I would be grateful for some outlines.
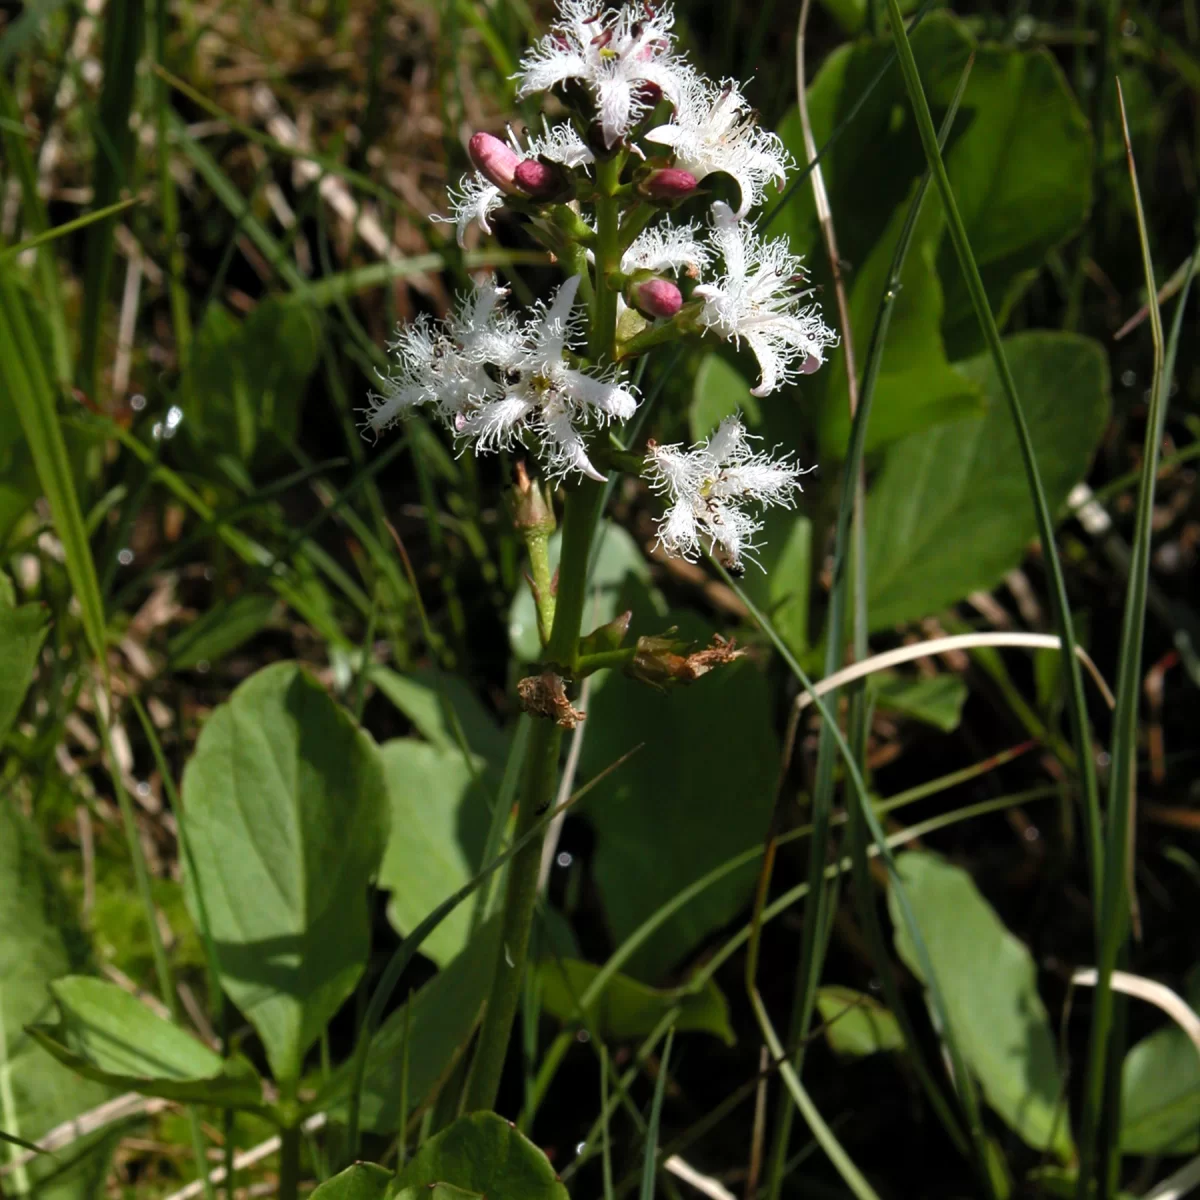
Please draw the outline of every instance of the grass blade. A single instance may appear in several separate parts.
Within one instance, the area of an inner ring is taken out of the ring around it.
[[[852,424],[836,517],[824,673],[827,678],[835,674],[843,661],[847,604],[851,593],[848,565],[852,556],[855,607],[854,636],[856,660],[867,656],[867,631],[863,460],[867,428],[891,318],[907,256],[932,175],[927,169],[913,196],[895,248],[886,287],[877,312],[868,347],[861,392],[855,404],[852,386]],[[828,908],[823,885],[823,867],[828,858],[828,828],[833,805],[835,749],[830,727],[821,725],[812,800],[813,835],[808,876],[812,884],[795,983],[794,1006],[788,1031],[789,1043],[796,1047],[792,1060],[794,1071],[800,1072],[825,948],[823,935]],[[891,966],[877,911],[867,861],[867,845],[858,804],[850,802],[848,829],[855,891],[860,917],[880,979],[885,981],[886,1000],[897,1016],[920,1082],[949,1135],[963,1151],[967,1146],[951,1107],[924,1061]],[[793,1108],[784,1108],[773,1138],[768,1179],[768,1196],[773,1200],[779,1195],[788,1156]],[[853,688],[849,727],[856,758],[862,762],[867,723],[861,687]],[[938,136],[943,146],[954,122],[973,64],[968,60]],[[820,170],[815,160],[809,169]]]
[[[658,1138],[668,1070],[668,1065],[674,1037],[673,1027],[668,1033],[666,1042],[660,1062],[644,1145],[644,1162],[640,1193],[640,1200],[654,1200]]]
[[[129,197],[97,210],[92,211],[66,223],[48,228],[37,234],[0,252],[0,262],[16,257],[27,250],[43,245],[104,220],[142,202],[142,197]]]
[[[130,119],[133,110],[138,62],[142,52],[146,6],[144,0],[111,0],[104,22],[103,83],[95,132],[96,151],[93,184],[94,212],[110,208],[119,198],[120,190],[129,183],[136,142]],[[80,387],[91,397],[96,393],[98,361],[101,330],[114,251],[113,230],[116,216],[109,214],[90,226],[85,251],[84,291],[80,331],[80,350],[77,372]]]
[[[84,521],[74,484],[74,475],[55,407],[54,392],[26,311],[24,297],[6,265],[0,265],[0,381],[15,407],[65,555],[67,573],[80,608],[86,641],[102,672],[107,672],[104,608]]]
[[[1112,986],[1112,975],[1125,951],[1136,903],[1132,882],[1134,805],[1139,689],[1153,526],[1153,507],[1160,452],[1168,404],[1163,331],[1148,234],[1119,80],[1117,90],[1146,284],[1153,349],[1153,365],[1127,590],[1121,628],[1111,752],[1103,878],[1099,915],[1101,933],[1097,966],[1098,976],[1091,1025],[1080,1148],[1079,1196],[1087,1195],[1095,1182],[1101,1186],[1119,1170],[1120,1146],[1115,1134],[1120,1105],[1118,1065],[1123,1059],[1123,1022]],[[1186,294],[1178,307],[1181,314]]]
[[[1048,506],[1028,426],[985,289],[948,176],[898,0],[887,0],[893,38],[923,148],[941,197],[948,228],[980,326],[992,355],[1018,439],[1049,579],[1054,618],[1063,641],[1068,687],[1068,709],[1072,734],[1082,774],[1082,790],[1094,895],[1101,894],[1102,861],[1100,804],[1081,672],[1077,658],[1075,633],[1061,563],[1056,551],[1053,519]]]

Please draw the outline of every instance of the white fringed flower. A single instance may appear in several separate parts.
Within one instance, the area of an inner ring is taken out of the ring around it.
[[[733,568],[741,570],[743,557],[754,558],[754,536],[763,525],[742,507],[748,504],[794,506],[794,492],[802,490],[798,479],[804,472],[785,456],[778,459],[752,449],[749,437],[737,416],[726,417],[712,437],[686,451],[681,445],[659,446],[651,443],[647,455],[645,476],[651,487],[668,498],[671,504],[658,526],[658,543],[670,554],[695,562],[702,550],[702,538]]]
[[[674,166],[692,174],[698,181],[720,171],[733,177],[740,189],[741,203],[736,215],[740,218],[762,201],[766,184],[773,179],[782,187],[792,160],[778,135],[760,128],[736,81],[726,80],[718,85],[691,69],[680,75],[681,88],[672,122],[647,131],[646,140],[671,148],[675,154]]]
[[[525,55],[516,74],[518,99],[571,80],[580,80],[591,92],[607,148],[623,136],[649,108],[646,85],[651,85],[674,102],[678,97],[681,72],[686,69],[673,53],[673,13],[668,4],[653,11],[648,4],[625,3],[619,11],[598,6],[598,0],[562,0],[554,31],[540,39]]]
[[[684,272],[695,277],[713,258],[709,247],[698,239],[699,228],[695,224],[673,225],[667,218],[662,223],[644,230],[623,254],[620,265],[621,271],[627,274],[637,270]]]
[[[451,223],[456,225],[456,240],[460,247],[465,246],[466,232],[472,224],[478,224],[485,233],[490,234],[492,230],[489,220],[491,214],[503,205],[504,195],[500,188],[491,182],[481,173],[477,171],[463,177],[457,189],[452,189],[449,193],[451,216],[431,215],[430,220],[440,223]]]
[[[603,481],[586,452],[586,431],[634,415],[637,396],[607,376],[595,376],[569,366],[566,355],[580,323],[571,316],[581,277],[575,276],[563,283],[549,306],[540,305],[523,321],[503,310],[501,303],[508,293],[489,280],[477,286],[440,328],[422,318],[402,330],[392,347],[399,361],[393,374],[383,380],[382,394],[371,398],[364,425],[377,433],[424,404],[432,405],[460,443],[472,445],[478,454],[507,448],[530,436],[540,445],[549,477],[561,477],[576,472]]]
[[[812,291],[800,290],[801,260],[790,253],[785,238],[764,241],[758,237],[752,223],[742,223],[729,206],[719,201],[713,204],[713,239],[723,258],[726,273],[714,283],[698,286],[692,294],[705,302],[698,319],[705,329],[738,345],[744,337],[758,360],[762,378],[751,394],[763,397],[801,374],[812,373],[823,363],[825,350],[836,342],[836,335],[823,323],[818,306],[802,302]]]
[[[594,162],[594,155],[571,123],[564,122],[553,126],[546,126],[542,134],[529,134],[527,145],[522,148],[516,141],[510,131],[510,141],[519,152],[530,158],[543,158],[571,169],[588,166]]]

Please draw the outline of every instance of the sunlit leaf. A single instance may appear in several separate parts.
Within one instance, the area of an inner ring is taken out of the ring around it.
[[[567,1200],[567,1193],[545,1155],[509,1122],[491,1112],[479,1112],[460,1118],[447,1128],[427,1141],[398,1175],[398,1188],[421,1188],[440,1183],[488,1196],[488,1200]]]
[[[235,1107],[263,1107],[263,1085],[250,1063],[240,1055],[225,1059],[177,1026],[151,1012],[141,1001],[115,984],[87,976],[68,976],[53,983],[49,989],[59,1009],[58,1023],[35,1026],[32,1030],[40,1044],[62,1063],[85,1077],[119,1088],[180,1101]]]
[[[990,589],[1019,562],[1037,527],[1013,425],[990,357],[985,355],[960,365],[982,387],[988,407],[983,417],[943,425],[893,444],[867,500],[869,619],[876,629],[928,616],[978,590]],[[1083,477],[1109,416],[1109,379],[1104,349],[1090,339],[1062,333],[1028,333],[1006,339],[1006,353],[1024,409],[1051,511],[1059,509],[1073,485]]]
[[[1055,1035],[1037,988],[1036,969],[1028,949],[1007,930],[967,873],[929,852],[909,851],[897,857],[902,884],[894,885],[889,895],[897,952],[910,969],[921,978],[919,962],[906,926],[898,914],[897,886],[903,886],[924,940],[959,1047],[991,1107],[1031,1148],[1051,1150],[1066,1161],[1073,1153],[1063,1076],[1057,1062]]]
[[[677,1032],[697,1031],[710,1033],[731,1045],[735,1040],[724,995],[711,979],[699,992],[682,987],[677,989],[656,989],[618,973],[609,982],[600,995],[587,1009],[587,1025],[604,1039],[628,1040],[649,1035],[668,1011],[679,1005],[679,1014],[672,1025]],[[578,1002],[601,969],[591,963],[569,960],[544,960],[538,967],[541,1006],[548,1014],[565,1023],[581,1025]]]
[[[297,1079],[305,1053],[352,990],[364,968],[369,945],[367,885],[381,858],[389,822],[387,790],[379,750],[313,679],[294,664],[282,663],[258,671],[209,716],[182,780],[190,853],[185,860],[193,916],[199,921],[196,892],[202,896],[225,990],[259,1032],[277,1080]]]

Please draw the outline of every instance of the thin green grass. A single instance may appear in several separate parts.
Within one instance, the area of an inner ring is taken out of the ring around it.
[[[117,203],[122,189],[130,184],[137,138],[130,122],[134,109],[138,65],[143,49],[146,7],[144,0],[111,0],[103,24],[103,83],[94,130],[93,207],[98,212]],[[108,287],[114,253],[114,216],[110,215],[90,226],[86,240],[83,285],[83,304],[79,332],[80,345],[77,372],[78,384],[87,395],[96,396],[103,324],[108,306]]]
[[[1152,254],[1119,80],[1117,91],[1146,285],[1153,353],[1153,365],[1127,590],[1121,628],[1106,817],[1103,889],[1098,898],[1100,939],[1081,1128],[1078,1196],[1083,1200],[1097,1185],[1102,1196],[1115,1187],[1119,1169],[1120,1065],[1124,1057],[1124,1022],[1119,1015],[1125,1001],[1117,999],[1112,987],[1112,972],[1121,964],[1136,911],[1133,871],[1138,712],[1148,583],[1153,534],[1154,496],[1168,404],[1163,327],[1157,297]]]
[[[847,608],[852,594],[855,608],[854,631],[855,659],[866,657],[867,603],[863,462],[868,424],[892,313],[901,285],[901,277],[932,174],[927,169],[916,189],[896,243],[886,285],[872,331],[864,367],[862,388],[852,420],[835,524],[830,595],[825,640],[825,676],[833,675],[843,664]],[[803,1055],[827,945],[827,931],[835,900],[825,893],[823,867],[829,856],[829,825],[833,807],[836,747],[829,724],[821,725],[811,808],[813,829],[808,874],[813,887],[807,900],[788,1036],[795,1049],[791,1066],[797,1074],[802,1071]],[[926,1064],[897,985],[884,942],[867,863],[867,842],[858,804],[850,802],[848,827],[856,900],[878,976],[886,982],[887,1000],[897,1017],[923,1089],[951,1139],[963,1151],[967,1147],[951,1107]],[[784,1166],[788,1160],[793,1109],[786,1106],[781,1112],[772,1142],[767,1175],[767,1196],[773,1200],[781,1193]],[[867,726],[862,687],[853,687],[849,731],[856,760],[863,764]],[[953,126],[970,73],[970,60],[961,76],[938,136],[943,146]],[[794,736],[794,722],[789,727],[789,748]],[[837,699],[835,692],[827,698],[832,707]]]
[[[101,673],[107,672],[106,649],[106,623],[99,585],[75,485],[75,476],[55,407],[54,390],[44,367],[42,354],[29,321],[23,297],[8,267],[0,265],[0,379],[17,412],[64,553],[67,572],[80,606],[81,618],[88,646]]]

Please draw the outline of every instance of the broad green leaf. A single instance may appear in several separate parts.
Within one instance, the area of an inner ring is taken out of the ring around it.
[[[392,1200],[484,1200],[480,1193],[468,1191],[443,1183],[417,1187],[406,1187],[392,1194]]]
[[[46,610],[42,605],[30,604],[15,608],[0,604],[0,663],[4,664],[0,672],[0,744],[4,741],[19,711],[32,679],[46,630]]]
[[[306,383],[317,364],[321,342],[321,327],[313,311],[277,297],[261,301],[249,316],[239,321],[217,303],[209,306],[196,336],[190,377],[182,384],[179,401],[186,414],[185,429],[201,444],[234,451],[244,464],[261,457],[268,434],[284,444],[295,436]]]
[[[403,675],[385,666],[376,665],[371,668],[370,679],[396,708],[410,720],[422,737],[438,748],[460,752],[460,746],[446,706],[450,706],[472,751],[491,763],[502,764],[506,755],[507,741],[494,716],[486,710],[474,691],[460,677],[421,670]]]
[[[1002,322],[1049,250],[1081,227],[1091,203],[1091,148],[1087,124],[1052,57],[1045,51],[975,43],[959,20],[943,11],[927,14],[910,38],[936,126],[948,108],[969,55],[977,56],[945,154],[948,174],[993,306]],[[807,103],[818,147],[863,102],[823,162],[824,178],[837,224],[840,255],[849,264],[852,289],[926,164],[899,69],[893,62],[870,95],[863,95],[893,49],[890,36],[847,44],[829,54],[810,86]],[[940,236],[932,245],[944,294],[942,331],[951,361],[976,353],[983,346],[949,238]],[[813,282],[831,293],[810,187],[800,187],[771,229],[787,232],[796,251],[807,255]],[[780,123],[779,132],[798,161],[805,157],[798,118],[794,110]],[[940,200],[933,193],[925,200],[929,218],[940,224]],[[893,354],[900,349],[895,329],[888,342]],[[857,346],[866,347],[856,316]]]
[[[759,399],[750,393],[750,385],[740,371],[716,353],[708,353],[702,360],[697,371],[689,413],[689,425],[692,442],[698,442],[710,436],[725,417],[741,413],[747,428],[754,430],[761,422],[761,409]]]
[[[238,597],[228,604],[210,609],[172,638],[168,646],[168,656],[173,670],[188,670],[203,662],[215,662],[239,647],[266,627],[279,605],[278,598],[273,595],[249,594]]]
[[[869,0],[821,0],[822,5],[834,18],[846,34],[856,34],[864,28]],[[902,13],[908,14],[918,8],[918,0],[900,0],[899,6]],[[881,12],[884,5],[880,5]]]
[[[108,1088],[79,1077],[50,1058],[26,1032],[26,1027],[48,1017],[54,1009],[47,986],[55,978],[89,966],[89,951],[72,906],[61,891],[32,826],[4,799],[0,799],[0,972],[0,1127],[9,1134],[34,1143],[54,1126],[100,1104],[112,1095]],[[81,1200],[95,1193],[89,1190],[89,1156],[100,1156],[99,1173],[104,1174],[107,1157],[94,1136],[73,1144],[53,1158],[42,1156],[3,1178],[5,1196],[25,1196],[33,1185],[65,1166],[68,1174],[39,1193],[61,1200]],[[0,1146],[0,1164],[22,1152],[8,1144]]]
[[[634,609],[635,622],[653,621],[654,615],[666,614],[666,605],[660,593],[651,586],[649,569],[644,556],[633,538],[620,526],[604,520],[600,526],[590,575],[591,593],[585,607],[583,629],[585,633],[607,622],[628,609]],[[528,585],[523,581],[519,587],[509,612],[509,638],[514,654],[524,662],[534,662],[541,654],[534,602]],[[551,536],[549,547],[551,569],[557,569],[560,550],[561,534]]]
[[[837,227],[839,254],[857,272],[911,194],[912,185],[926,169],[924,154],[898,66],[894,61],[874,88],[868,88],[894,50],[890,36],[847,43],[831,51],[809,85],[807,101],[815,142],[822,147],[838,126],[848,123],[822,162],[822,172]],[[975,44],[960,22],[945,12],[931,12],[911,34],[911,44],[938,125],[944,113],[943,93],[952,94]],[[787,233],[795,252],[806,256],[806,266],[816,284],[830,283],[811,186],[796,188],[771,226],[770,234]],[[798,162],[806,158],[798,112],[792,107],[777,127],[779,134]],[[969,84],[946,153],[965,135],[970,94]]]
[[[1122,1071],[1121,1149],[1128,1154],[1194,1154],[1200,1150],[1200,1056],[1188,1036],[1172,1022],[1138,1042],[1127,1052]],[[1193,1006],[1200,1000],[1200,987],[1195,979],[1188,993]]]
[[[866,434],[865,452],[870,454],[910,434],[950,421],[983,413],[983,401],[978,384],[948,362],[941,330],[944,306],[941,285],[933,262],[941,229],[941,210],[927,202],[915,229],[892,310]],[[907,195],[862,265],[852,276],[849,299],[850,317],[859,354],[865,357],[881,302],[888,291],[892,262],[911,202]],[[845,357],[837,353],[817,380],[811,401],[817,406],[818,443],[821,460],[845,457],[851,427]]]
[[[487,1196],[488,1200],[567,1200],[568,1195],[545,1155],[510,1123],[492,1112],[479,1112],[460,1118],[443,1131],[427,1141],[397,1176],[398,1188],[420,1188],[440,1183]]]
[[[633,757],[601,781],[584,802],[586,814],[598,833],[593,869],[614,938],[619,942],[681,889],[740,851],[761,843],[771,813],[779,754],[767,685],[755,664],[742,660],[665,694],[619,675],[598,676],[588,703],[589,731],[583,742],[580,779],[594,776],[640,745]],[[740,911],[752,888],[758,868],[751,864],[706,890],[665,922],[634,955],[626,969],[630,975],[652,981]],[[680,637],[708,641],[707,629],[690,613],[674,613],[664,623],[680,627]]]
[[[60,1019],[56,1025],[41,1024],[30,1029],[41,1045],[65,1065],[81,1075],[115,1087],[183,1102],[203,1102],[214,1106],[260,1108],[264,1105],[262,1084],[252,1065],[239,1055],[226,1060],[177,1026],[151,1012],[141,1001],[113,983],[88,976],[67,976],[50,985],[50,991],[58,1006]]]
[[[308,674],[290,662],[262,669],[244,683],[208,719],[182,779],[190,849],[185,868],[193,917],[199,922],[195,893],[202,896],[225,990],[258,1031],[277,1080],[297,1079],[305,1053],[353,990],[363,970],[369,947],[368,883],[381,858],[390,820],[383,764],[373,742]]]
[[[404,737],[387,743],[381,748],[391,812],[390,832],[379,871],[379,887],[391,892],[387,917],[399,933],[408,933],[439,903],[475,875],[487,834],[490,799],[497,789],[484,781],[484,761],[473,759],[474,775],[459,749],[431,745]],[[457,956],[466,944],[472,913],[471,905],[460,905],[423,941],[421,952],[442,966]]]
[[[915,718],[946,732],[954,730],[961,721],[962,709],[968,694],[967,684],[960,676],[944,672],[929,679],[899,675],[892,671],[871,676],[869,689],[877,708],[897,712]]]
[[[406,1016],[401,1005],[390,1014],[372,1038],[364,1083],[360,1116],[362,1129],[393,1136],[403,1118],[428,1105],[464,1051],[481,1015],[496,961],[498,918],[484,924],[462,954],[411,995],[409,1037],[408,1114],[401,1114],[402,1055]],[[332,1092],[338,1099],[332,1115],[345,1114],[351,1070],[348,1062],[338,1073]]]
[[[979,47],[961,109],[969,126],[945,157],[956,201],[994,313],[1001,326],[1041,265],[1048,251],[1079,230],[1091,206],[1093,169],[1091,136],[1088,124],[1054,58],[1045,50],[1021,51],[986,44]],[[940,247],[938,265],[945,292],[943,331],[952,359],[979,352],[984,343],[952,244],[947,236]],[[942,82],[933,101],[948,106],[954,84]]]
[[[941,610],[976,590],[991,588],[1019,562],[1037,527],[1012,423],[990,355],[959,364],[981,387],[988,406],[984,416],[938,427],[899,441],[888,450],[881,472],[867,498],[869,617],[873,630],[915,620]],[[1006,340],[1005,347],[1031,434],[1051,512],[1059,509],[1073,485],[1083,477],[1107,421],[1109,405],[1108,369],[1104,349],[1090,339],[1062,333],[1027,333]]]
[[[1057,1064],[1055,1037],[1036,985],[1036,968],[1028,949],[1006,929],[993,909],[980,894],[969,874],[930,853],[910,850],[897,858],[903,887],[924,940],[957,1041],[990,1106],[1033,1149],[1051,1150],[1065,1162],[1073,1155],[1063,1076]],[[898,902],[894,884],[889,895],[897,951],[910,970],[925,982],[907,928],[897,910]]]
[[[372,1163],[359,1162],[352,1165],[316,1188],[311,1194],[310,1200],[383,1200],[394,1176],[391,1171]]]
[[[649,1034],[667,1012],[677,1005],[681,1008],[672,1028],[679,1032],[695,1031],[711,1033],[729,1045],[735,1042],[725,997],[711,979],[699,993],[684,987],[673,989],[656,989],[619,974],[612,978],[599,997],[587,1008],[587,1024],[606,1040],[629,1040]],[[590,963],[570,959],[542,961],[537,968],[542,1008],[559,1021],[570,1024],[581,1024],[577,1002],[593,981],[601,968]]]
[[[830,985],[819,988],[816,999],[823,1025],[822,1032],[835,1054],[858,1057],[901,1049],[905,1042],[896,1018],[892,1012],[871,996],[843,986]]]
[[[808,631],[809,607],[812,572],[812,522],[808,517],[778,506],[762,513],[763,529],[759,535],[760,547],[756,555],[762,570],[751,567],[742,578],[741,584],[754,603],[766,614],[785,643],[799,656],[809,650]]]

